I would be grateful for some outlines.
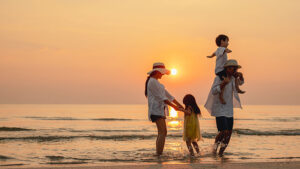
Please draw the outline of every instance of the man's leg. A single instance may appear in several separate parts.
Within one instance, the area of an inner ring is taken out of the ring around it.
[[[225,130],[224,133],[225,133],[224,136],[225,134],[223,141],[222,139],[221,146],[219,152],[219,156],[223,156],[223,154],[228,145],[229,142],[231,137],[231,131],[229,130]]]
[[[216,122],[217,128],[219,132],[215,139],[215,142],[213,148],[213,154],[216,154],[217,152],[218,147],[224,138],[225,136],[225,117],[223,116],[219,117],[216,117]]]
[[[225,133],[224,138],[221,144],[221,147],[219,152],[219,156],[222,156],[229,143],[232,133],[233,125],[233,117],[229,118],[225,118],[226,120],[226,124],[227,130],[225,130]]]

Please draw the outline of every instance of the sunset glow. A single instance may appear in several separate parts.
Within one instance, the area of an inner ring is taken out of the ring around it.
[[[173,118],[177,118],[178,117],[178,113],[175,109],[171,107],[169,111],[169,116]]]
[[[164,76],[160,81],[176,99],[182,98],[187,92],[192,93],[200,104],[204,104],[215,76],[215,68],[216,58],[206,58],[216,50],[215,38],[219,34],[227,34],[230,40],[228,48],[233,52],[227,55],[229,59],[236,59],[242,67],[239,71],[243,73],[247,82],[241,88],[247,92],[243,97],[243,104],[300,104],[299,78],[294,78],[300,76],[296,69],[300,60],[297,44],[300,38],[299,32],[300,25],[297,21],[300,16],[299,9],[300,1],[294,1],[284,2],[279,0],[267,1],[215,1],[140,1],[136,0],[126,1],[80,1],[50,0],[41,2],[34,0],[21,1],[3,0],[0,4],[0,66],[1,70],[0,77],[0,103],[23,104],[29,103],[92,104],[145,104],[147,100],[143,94],[145,80],[154,62],[163,62],[170,71],[170,76]]]

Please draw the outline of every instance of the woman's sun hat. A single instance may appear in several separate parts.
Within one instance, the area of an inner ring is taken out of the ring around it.
[[[229,61],[228,59],[224,66],[224,68],[232,66],[234,67],[241,68],[241,66],[237,64],[239,63],[237,61],[233,59],[229,59]]]
[[[164,63],[158,62],[157,62],[153,64],[153,69],[146,74],[150,74],[155,71],[158,71],[164,75],[165,74],[169,75],[170,74],[170,70],[166,69]]]

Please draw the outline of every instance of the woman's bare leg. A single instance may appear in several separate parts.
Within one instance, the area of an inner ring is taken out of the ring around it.
[[[156,149],[157,155],[161,155],[163,151],[165,142],[166,134],[167,136],[167,131],[165,119],[161,118],[160,117],[157,121],[156,119],[156,124],[158,132],[158,134],[156,142]]]

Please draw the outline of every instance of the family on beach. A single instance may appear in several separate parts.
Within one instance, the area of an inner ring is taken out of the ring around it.
[[[219,35],[216,39],[217,50],[211,55],[206,57],[211,58],[216,57],[215,78],[206,102],[204,106],[211,115],[215,117],[218,131],[213,148],[213,153],[222,156],[229,143],[231,137],[233,125],[233,107],[241,108],[241,105],[238,93],[246,93],[238,87],[244,83],[243,74],[237,71],[241,67],[236,60],[231,59],[227,60],[227,53],[233,52],[227,48],[229,39],[227,35]],[[184,108],[165,88],[157,79],[161,79],[163,75],[169,75],[170,71],[166,69],[164,63],[153,63],[153,69],[147,74],[149,75],[146,81],[145,88],[145,95],[148,100],[148,116],[151,121],[156,124],[158,132],[156,143],[156,151],[157,155],[161,155],[163,152],[167,132],[166,121],[166,112],[168,112],[168,105],[174,108],[175,110],[184,112],[184,127],[183,138],[191,155],[194,156],[194,148],[197,153],[201,153],[197,142],[202,139],[200,131],[200,126],[198,118],[201,113],[194,96],[188,93],[183,99]]]

